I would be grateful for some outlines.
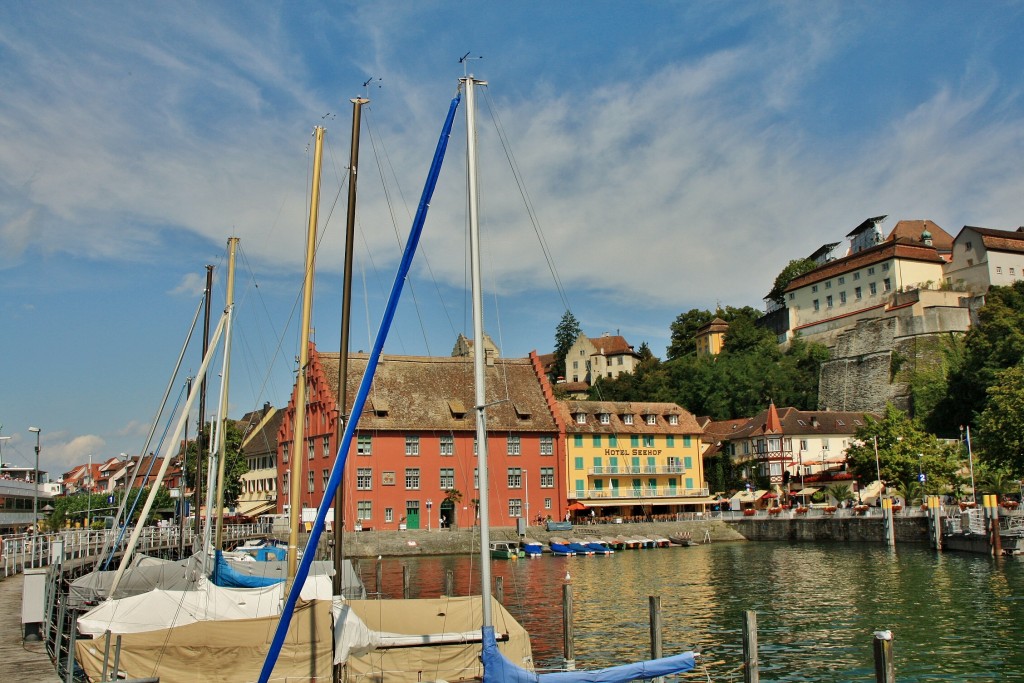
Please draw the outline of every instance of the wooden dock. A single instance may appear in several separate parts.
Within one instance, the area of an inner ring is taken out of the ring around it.
[[[22,642],[21,606],[24,577],[21,573],[7,578],[0,578],[0,681],[30,681],[42,683],[60,683],[60,679],[45,649],[44,641]]]

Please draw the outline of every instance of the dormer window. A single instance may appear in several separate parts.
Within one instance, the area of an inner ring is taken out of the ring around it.
[[[516,413],[517,418],[521,420],[526,420],[531,417],[531,413],[529,409],[522,404],[517,403],[513,403],[513,406]]]
[[[674,426],[679,424],[679,419],[678,415],[672,414],[668,416],[668,420],[669,424]]]
[[[633,425],[633,415],[631,414],[626,414],[621,417],[623,417],[623,421],[625,425]]]
[[[578,424],[585,425],[587,421],[585,413],[576,413],[576,423]]]
[[[447,403],[451,416],[456,419],[464,419],[467,412],[463,402],[457,399],[450,399]]]
[[[602,425],[606,425],[610,424],[610,414],[606,413],[599,413],[599,420]]]
[[[656,415],[650,414],[649,414],[645,416],[647,425],[652,426],[656,425]]]

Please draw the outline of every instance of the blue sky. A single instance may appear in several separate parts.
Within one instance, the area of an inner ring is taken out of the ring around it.
[[[268,401],[282,406],[288,398],[295,358],[313,125],[328,128],[313,324],[318,347],[337,349],[351,97],[367,94],[361,149],[352,350],[368,349],[449,100],[462,73],[458,58],[471,52],[470,72],[490,83],[480,102],[481,178],[489,332],[508,357],[548,351],[564,309],[495,130],[499,121],[573,312],[589,335],[615,331],[663,356],[674,317],[694,307],[758,305],[784,264],[844,235],[868,216],[933,220],[954,235],[965,224],[1007,229],[1024,223],[1022,3],[666,2],[382,3],[7,3],[0,6],[0,417],[3,461],[32,466],[35,426],[42,428],[42,467],[57,475],[74,463],[139,452],[191,320],[208,263],[217,266],[216,303],[223,306],[226,238],[241,238],[230,403],[233,418]],[[458,333],[470,329],[466,295],[463,123],[459,121],[428,221],[421,251],[387,351],[448,355]],[[200,365],[194,342],[186,357],[186,371]]]

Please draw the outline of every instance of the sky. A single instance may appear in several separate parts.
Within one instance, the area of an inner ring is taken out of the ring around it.
[[[888,215],[884,231],[901,219],[931,219],[954,236],[965,224],[1011,230],[1024,223],[1023,3],[1017,2],[517,2],[121,2],[0,3],[0,459],[32,468],[38,426],[41,467],[55,477],[79,463],[163,449],[174,429],[174,404],[200,364],[199,331],[185,344],[209,265],[215,265],[214,324],[225,301],[227,238],[239,237],[229,392],[229,416],[288,401],[295,371],[315,125],[326,127],[312,321],[317,348],[338,350],[352,98],[363,97],[350,345],[353,351],[370,349],[450,101],[465,72],[487,82],[477,100],[487,331],[509,358],[552,351],[556,326],[568,307],[589,337],[611,332],[664,357],[673,320],[686,310],[762,304],[777,274],[790,261],[838,240],[869,216]],[[466,288],[465,123],[460,114],[386,353],[449,355],[459,332],[472,333]],[[207,414],[216,412],[221,356],[214,363]],[[170,406],[160,413],[161,397],[170,386]]]

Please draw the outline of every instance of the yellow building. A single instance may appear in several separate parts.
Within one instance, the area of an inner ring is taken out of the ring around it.
[[[711,502],[704,478],[700,444],[702,431],[692,414],[673,403],[583,401],[558,401],[565,429],[567,497],[577,503],[576,512],[596,517],[659,517],[701,511]]]
[[[694,337],[696,345],[696,350],[698,355],[718,355],[723,349],[725,337],[729,327],[728,323],[720,318],[716,317],[711,321],[701,326],[697,331]]]

